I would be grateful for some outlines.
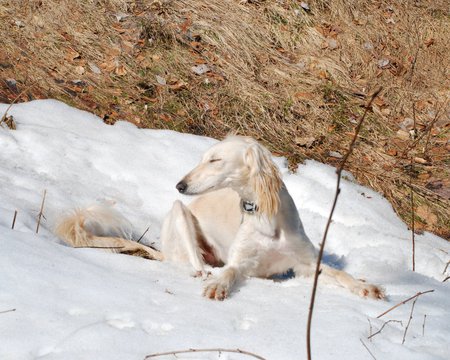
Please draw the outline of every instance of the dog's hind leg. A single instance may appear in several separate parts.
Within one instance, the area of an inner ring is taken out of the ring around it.
[[[171,210],[164,220],[161,232],[162,251],[166,260],[177,262],[189,262],[193,267],[196,272],[203,273],[204,269],[204,262],[201,249],[198,243],[198,238],[197,229],[194,216],[191,211],[179,200],[175,201]]]
[[[384,299],[385,295],[384,291],[381,287],[365,282],[365,281],[356,279],[344,271],[335,269],[325,264],[321,264],[322,276],[327,280],[333,280],[339,285],[348,289],[353,293],[362,297],[368,298],[379,299]]]

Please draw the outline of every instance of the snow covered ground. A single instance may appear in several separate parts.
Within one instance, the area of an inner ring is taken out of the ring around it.
[[[201,154],[216,140],[168,131],[138,129],[129,123],[119,122],[113,126],[105,125],[99,118],[56,101],[46,100],[14,105],[9,112],[17,123],[17,130],[0,129],[0,359],[144,359],[146,354],[179,349],[216,347],[247,350],[269,359],[305,359],[306,320],[312,280],[299,278],[278,282],[260,279],[248,279],[225,302],[215,302],[201,297],[202,281],[189,276],[190,269],[129,256],[106,253],[96,249],[73,249],[62,244],[50,231],[56,219],[66,210],[99,202],[116,203],[115,207],[130,220],[137,238],[149,227],[144,241],[158,245],[161,221],[175,199],[188,202],[192,199],[178,194],[174,187],[178,180],[197,163]],[[443,283],[445,266],[450,257],[450,243],[431,234],[416,236],[416,272],[412,272],[410,232],[381,195],[345,179],[327,244],[327,261],[343,268],[354,275],[385,286],[389,299],[385,301],[364,300],[341,288],[328,285],[320,286],[313,321],[313,358],[318,359],[372,359],[363,342],[376,359],[448,359],[450,352],[450,281]],[[296,174],[289,174],[283,159],[277,159],[288,188],[296,203],[308,234],[316,245],[320,241],[334,193],[335,173],[333,168],[312,161],[300,166]],[[377,315],[417,292],[430,289],[436,290],[418,298],[403,346],[402,340],[413,302],[401,306],[378,320]],[[179,359],[250,359],[240,354],[198,353],[178,356]],[[39,235],[35,234],[36,222],[44,190],[48,191]],[[376,332],[388,320],[402,321],[388,323],[381,333],[368,340],[369,331]],[[14,231],[11,226],[15,209],[18,213]],[[7,105],[0,105],[0,116],[6,111]]]

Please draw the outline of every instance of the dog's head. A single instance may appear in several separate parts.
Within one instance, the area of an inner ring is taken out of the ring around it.
[[[270,152],[255,140],[249,137],[235,136],[230,136],[211,147],[203,156],[202,161],[177,184],[178,191],[187,195],[196,195],[227,187],[234,189],[245,200],[253,201],[257,204],[259,212],[272,215],[278,211],[279,201],[279,191],[282,185],[281,176],[277,167],[272,160]]]

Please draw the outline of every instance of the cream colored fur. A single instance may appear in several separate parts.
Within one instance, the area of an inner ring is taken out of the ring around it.
[[[165,259],[178,263],[190,263],[196,272],[204,273],[206,254],[201,245],[205,241],[217,259],[225,264],[221,274],[207,283],[203,294],[210,299],[222,300],[228,296],[236,280],[250,276],[266,278],[293,269],[297,276],[310,276],[314,273],[317,256],[317,252],[305,233],[296,207],[283,182],[277,167],[272,160],[270,152],[250,137],[229,136],[223,141],[213,146],[204,154],[200,164],[185,176],[177,185],[178,190],[187,195],[200,195],[187,207],[177,200],[164,222],[161,233],[162,249]],[[379,299],[384,297],[383,289],[354,278],[345,272],[322,263],[321,279],[338,284],[363,297]],[[258,209],[254,214],[241,210],[240,199],[255,203]]]
[[[205,274],[205,264],[225,264],[219,276],[208,281],[204,289],[204,295],[211,299],[222,300],[229,296],[234,283],[238,280],[250,276],[266,278],[293,269],[296,276],[310,276],[314,274],[317,252],[304,231],[298,212],[276,166],[272,160],[270,152],[252,138],[235,136],[230,136],[207,150],[200,163],[177,184],[177,189],[187,195],[200,195],[186,207],[181,201],[175,201],[171,210],[164,220],[161,231],[162,253],[127,239],[131,236],[123,230],[129,228],[127,221],[118,213],[107,207],[93,207],[75,212],[61,221],[55,232],[73,247],[85,246],[118,248],[111,251],[126,252],[144,251],[150,258],[190,264],[197,273]],[[379,287],[354,278],[345,272],[322,263],[321,279],[340,285],[361,296],[378,299],[384,298],[384,291]],[[256,204],[256,211],[252,213],[244,211],[241,206],[241,200]]]
[[[105,206],[93,206],[86,209],[76,210],[71,214],[63,218],[56,227],[55,233],[68,244],[74,247],[86,247],[99,248],[113,252],[135,254],[152,259],[159,260],[163,260],[163,256],[160,252],[149,247],[127,239],[132,236],[123,229],[131,229],[130,225],[125,218],[109,207]]]

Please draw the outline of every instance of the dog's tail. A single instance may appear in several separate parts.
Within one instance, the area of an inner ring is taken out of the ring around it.
[[[74,247],[83,247],[100,248],[114,252],[130,254],[156,260],[163,260],[163,254],[157,250],[131,240],[132,229],[131,225],[121,214],[110,207],[96,205],[88,208],[75,210],[70,214],[62,218],[57,225],[54,233],[68,244]]]

